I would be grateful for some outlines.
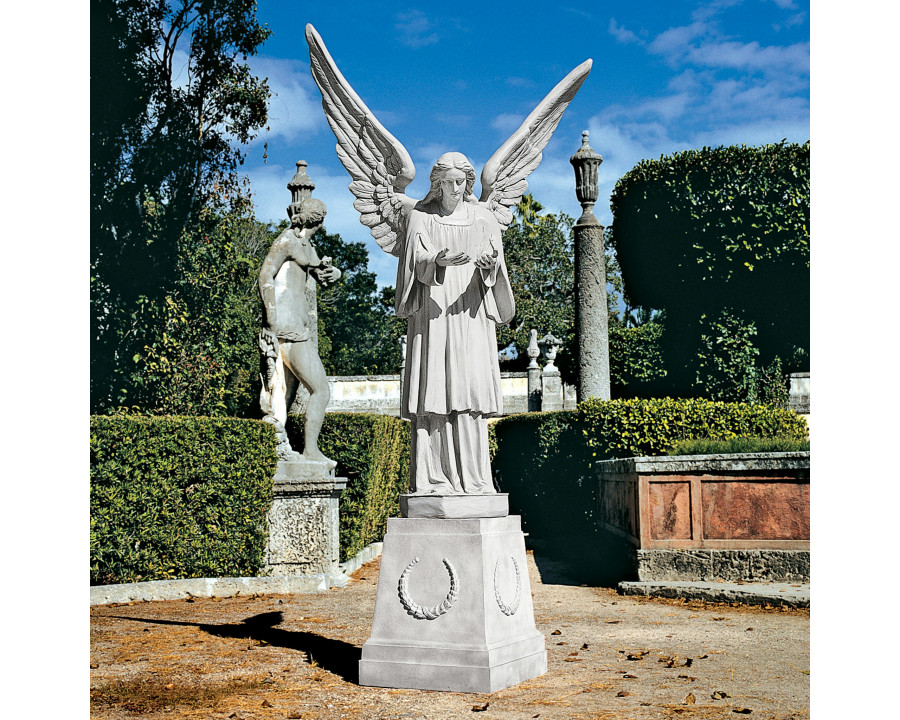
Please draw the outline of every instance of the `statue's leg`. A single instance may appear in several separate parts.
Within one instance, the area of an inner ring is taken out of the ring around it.
[[[304,436],[304,447],[303,456],[309,460],[324,460],[336,466],[334,462],[321,453],[318,447],[318,440],[330,394],[327,378],[322,362],[315,350],[313,343],[306,341],[293,343],[288,356],[289,368],[311,394],[306,409]]]
[[[432,415],[416,416],[411,419],[411,483],[415,494],[456,494],[464,492],[458,472],[457,448],[455,443],[451,420],[448,416]]]
[[[458,470],[464,492],[468,494],[487,494],[496,492],[491,478],[487,420],[480,414],[461,412],[453,415],[453,426],[455,445],[458,452]]]

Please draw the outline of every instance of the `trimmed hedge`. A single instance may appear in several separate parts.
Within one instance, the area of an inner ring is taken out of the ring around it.
[[[277,461],[273,428],[259,421],[228,418],[162,416],[91,416],[90,577],[92,585],[164,579],[256,575],[263,565],[268,533],[266,517],[272,501],[272,481]]]
[[[810,441],[805,439],[780,437],[772,438],[744,437],[736,437],[726,440],[697,439],[680,441],[666,454],[671,456],[684,455],[729,454],[748,453],[799,452],[810,450]]]
[[[597,504],[597,483],[592,471],[595,463],[607,459],[634,456],[664,454],[680,441],[692,439],[727,439],[739,436],[808,438],[808,430],[804,420],[791,411],[762,405],[716,402],[700,399],[637,399],[602,401],[591,398],[570,411],[520,414],[501,419],[493,427],[496,446],[493,467],[500,490],[510,493],[511,513],[521,514],[524,530],[530,534],[529,541],[571,547],[584,543],[601,544],[594,515]]]
[[[340,498],[340,559],[345,562],[369,544],[382,540],[386,531],[387,517],[399,517],[399,494],[409,492],[409,458],[410,436],[409,424],[395,417],[360,413],[327,413],[318,442],[321,451],[327,456],[337,461],[336,475],[348,478],[347,486]],[[303,446],[303,415],[289,415],[286,429],[293,448],[300,450]]]

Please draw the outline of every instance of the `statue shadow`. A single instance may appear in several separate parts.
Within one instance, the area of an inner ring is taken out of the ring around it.
[[[258,614],[247,618],[240,623],[222,624],[212,624],[122,616],[114,616],[123,619],[161,625],[193,626],[211,635],[226,638],[237,638],[251,640],[304,653],[308,662],[314,663],[319,667],[340,677],[347,682],[359,684],[358,666],[362,649],[349,643],[309,632],[284,630],[274,627],[283,621],[283,614],[280,610]]]

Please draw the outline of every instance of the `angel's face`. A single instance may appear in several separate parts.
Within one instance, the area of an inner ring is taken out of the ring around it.
[[[444,210],[454,210],[462,199],[465,190],[467,178],[465,172],[459,169],[454,168],[444,171],[442,176],[438,181],[441,192],[440,197],[440,201],[441,205]]]

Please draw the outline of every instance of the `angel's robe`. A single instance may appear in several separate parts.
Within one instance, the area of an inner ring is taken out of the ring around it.
[[[411,480],[414,492],[447,494],[495,492],[491,481],[486,418],[502,414],[503,406],[495,324],[508,322],[515,315],[515,305],[504,260],[499,223],[489,210],[473,203],[465,203],[466,218],[455,219],[413,209],[399,257],[395,306],[398,316],[408,318],[407,348],[400,416],[412,422]],[[464,252],[471,258],[465,265],[441,267],[434,261],[443,248],[450,254]],[[489,272],[475,267],[474,260],[486,251],[496,255],[497,263]]]

